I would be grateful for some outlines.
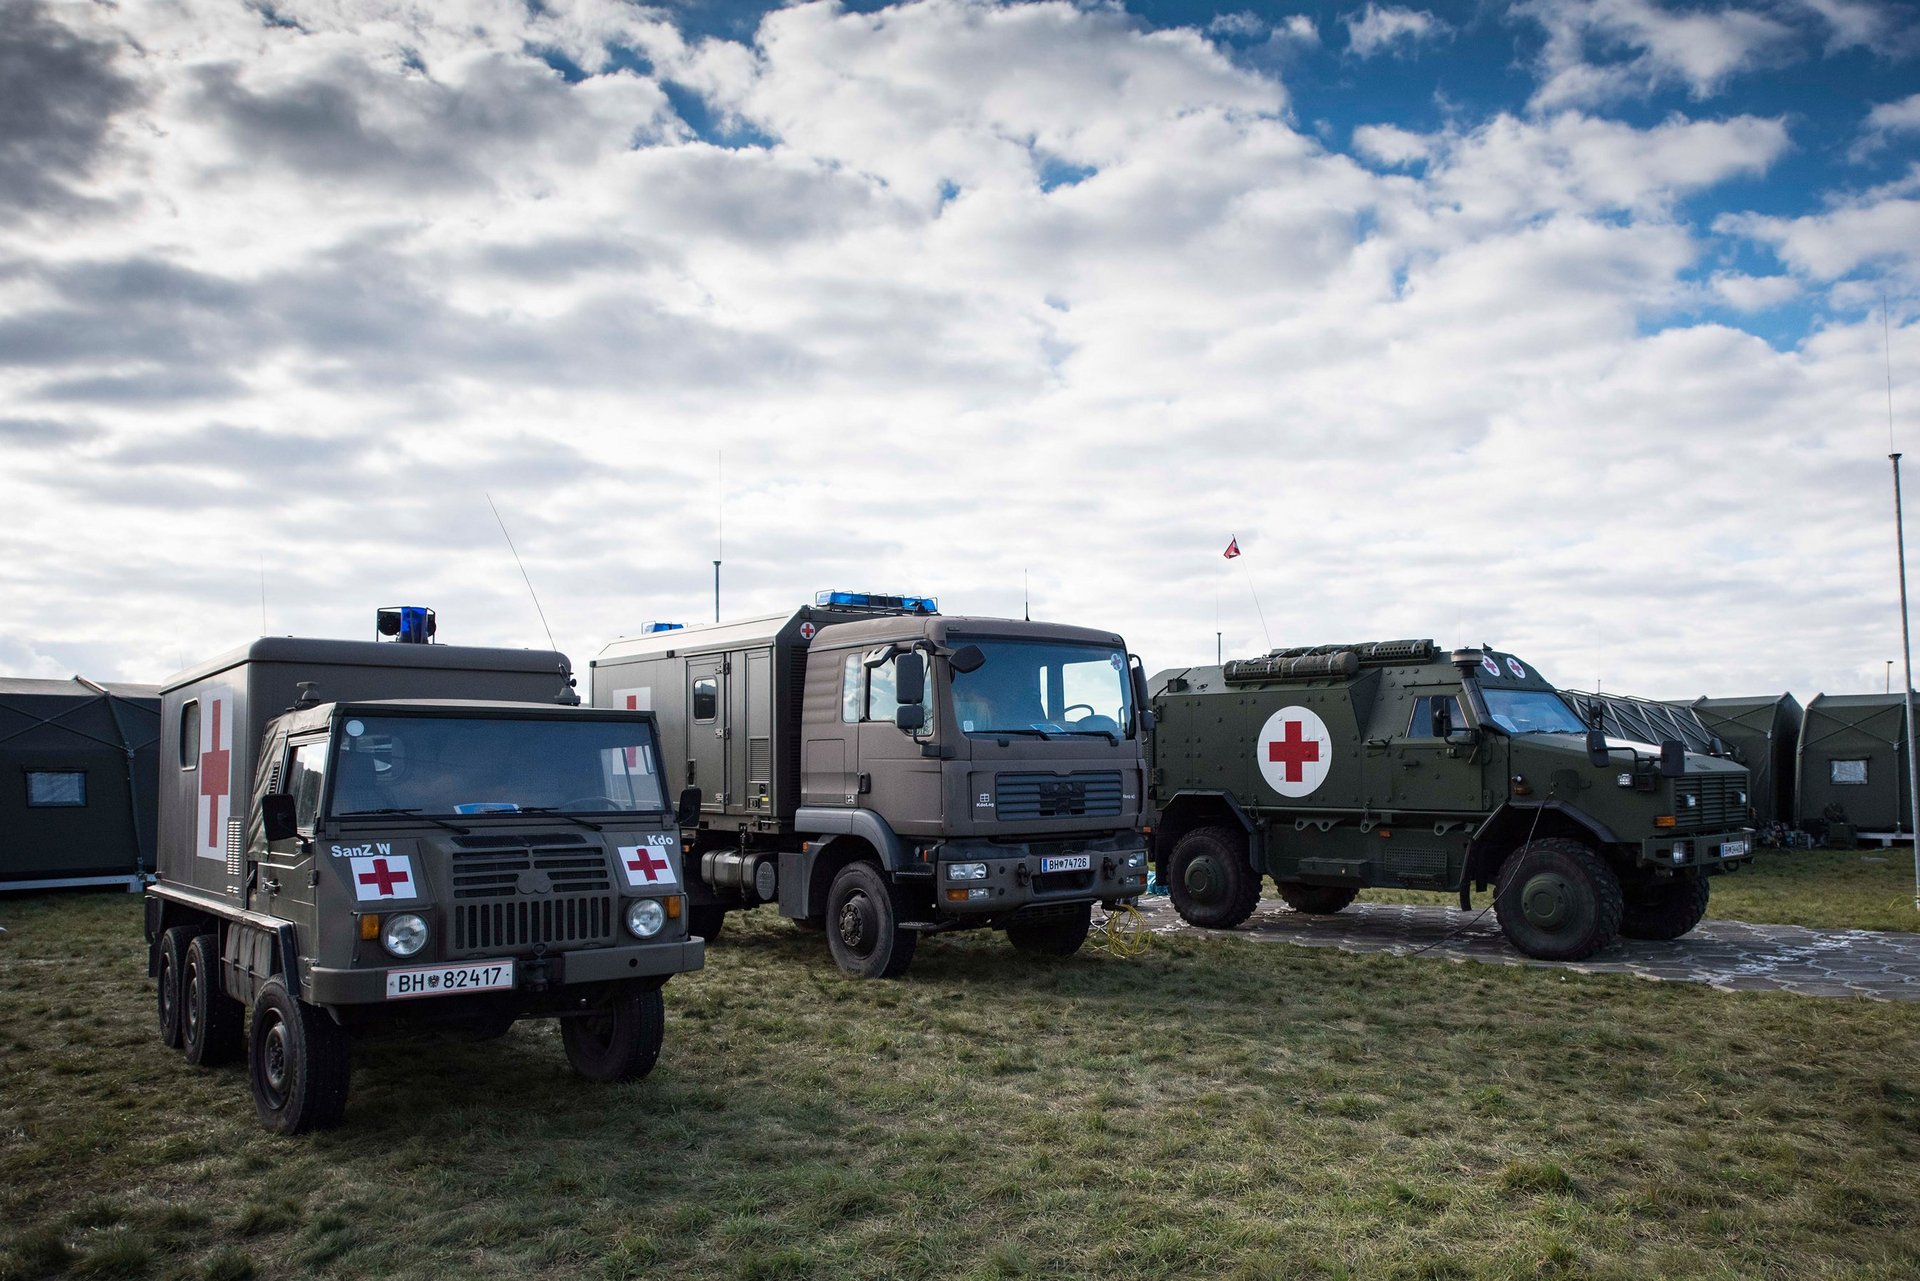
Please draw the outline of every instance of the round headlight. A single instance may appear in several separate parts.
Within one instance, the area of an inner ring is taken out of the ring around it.
[[[420,952],[427,942],[428,934],[427,924],[420,916],[409,913],[391,915],[384,921],[381,937],[383,945],[389,952],[397,957],[411,957]]]
[[[632,902],[626,910],[626,926],[632,934],[640,938],[650,938],[659,933],[665,922],[665,912],[660,902],[653,899],[640,899]]]

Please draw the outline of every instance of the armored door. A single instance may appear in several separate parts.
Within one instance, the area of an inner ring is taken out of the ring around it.
[[[1486,794],[1487,763],[1491,759],[1487,745],[1470,743],[1456,684],[1414,685],[1408,722],[1392,740],[1386,757],[1395,823],[1384,842],[1388,882],[1421,888],[1451,888],[1457,883],[1466,840],[1491,801]],[[1454,732],[1450,739],[1436,733],[1435,703],[1441,704]]]
[[[724,659],[690,661],[687,666],[686,785],[701,789],[703,811],[721,812],[729,801],[728,741],[729,723],[728,665]]]

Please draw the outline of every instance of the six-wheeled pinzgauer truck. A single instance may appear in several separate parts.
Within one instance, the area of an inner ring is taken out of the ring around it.
[[[1367,886],[1457,891],[1465,908],[1472,890],[1491,890],[1500,926],[1517,949],[1534,957],[1578,960],[1607,945],[1616,936],[1671,940],[1691,930],[1705,912],[1709,877],[1751,859],[1747,770],[1731,761],[1687,752],[1678,741],[1655,745],[1615,739],[1581,718],[1549,683],[1511,654],[1478,648],[1440,654],[1428,639],[1276,650],[1261,658],[1161,672],[1152,679],[1154,732],[1151,781],[1155,865],[1180,914],[1191,923],[1231,929],[1251,915],[1268,876],[1290,907],[1310,913],[1337,913]]]
[[[1065,955],[1078,950],[1088,933],[1091,905],[1131,902],[1147,885],[1142,776],[1147,714],[1143,673],[1119,636],[1099,630],[1015,620],[940,616],[932,599],[823,591],[811,608],[733,624],[659,631],[610,643],[593,663],[592,702],[606,709],[651,709],[659,720],[670,788],[697,790],[698,822],[685,836],[694,931],[714,938],[726,911],[776,902],[781,915],[826,932],[835,961],[854,974],[890,978],[906,971],[920,935],[971,927],[1000,928],[1022,950]]]
[[[564,656],[556,652],[266,637],[175,678],[164,687],[157,880],[146,893],[146,927],[162,1040],[202,1066],[245,1056],[259,1116],[266,1128],[291,1134],[338,1123],[345,1109],[351,1037],[390,1029],[436,1027],[479,1039],[501,1034],[520,1018],[559,1017],[567,1058],[583,1077],[627,1081],[651,1070],[663,1040],[663,982],[702,965],[704,943],[688,935],[676,818],[665,802],[654,721],[649,713],[579,708]],[[401,634],[425,642],[419,626]]]

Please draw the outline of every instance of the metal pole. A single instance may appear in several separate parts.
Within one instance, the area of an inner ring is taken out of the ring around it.
[[[721,560],[717,559],[713,561],[714,571],[714,623],[720,622],[720,578]]]
[[[1900,583],[1900,599],[1904,663],[1903,697],[1909,772],[1910,818],[1920,822],[1920,762],[1915,755],[1915,733],[1913,699],[1913,683],[1906,571],[1904,552],[1904,529],[1899,460],[1903,456],[1898,451],[1889,454],[1892,468],[1896,514],[1896,537]],[[1914,842],[1915,908],[1920,911],[1920,835],[1916,835]]]
[[[1216,631],[1216,665],[1221,665],[1223,662],[1223,651],[1222,632]]]

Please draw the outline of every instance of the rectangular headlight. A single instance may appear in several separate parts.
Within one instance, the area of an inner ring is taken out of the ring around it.
[[[949,864],[947,871],[948,879],[952,881],[983,880],[987,878],[987,865],[983,862]]]

